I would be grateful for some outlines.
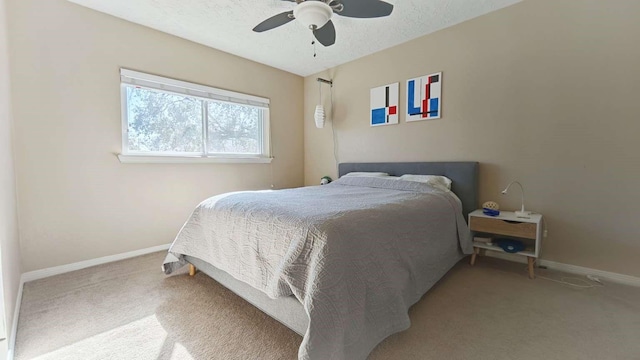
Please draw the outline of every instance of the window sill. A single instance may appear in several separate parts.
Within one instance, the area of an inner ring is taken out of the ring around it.
[[[185,164],[208,163],[248,164],[246,163],[261,164],[271,163],[273,159],[272,157],[249,156],[235,156],[224,157],[212,156],[208,157],[202,156],[175,156],[153,155],[128,155],[118,154],[117,156],[121,163],[143,163],[150,164],[154,163],[165,164]]]

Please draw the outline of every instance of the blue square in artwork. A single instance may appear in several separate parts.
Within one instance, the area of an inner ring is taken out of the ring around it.
[[[430,108],[432,112],[431,111],[430,117],[438,117],[439,115],[438,109],[439,107],[439,98],[433,98],[431,99],[430,100]]]
[[[371,119],[371,125],[375,125],[382,124],[386,123],[386,110],[385,108],[382,108],[378,109],[374,109],[372,110]]]

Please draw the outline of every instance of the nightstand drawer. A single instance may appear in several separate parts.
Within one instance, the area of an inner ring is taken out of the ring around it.
[[[488,233],[532,239],[536,239],[537,231],[537,224],[533,223],[518,222],[508,221],[496,218],[497,219],[478,217],[470,217],[470,229],[473,231]]]

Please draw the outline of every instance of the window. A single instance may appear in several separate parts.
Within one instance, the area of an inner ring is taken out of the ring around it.
[[[121,162],[174,162],[166,159],[174,158],[200,159],[229,162],[269,162],[269,100],[253,96],[122,69],[121,77],[123,132]]]

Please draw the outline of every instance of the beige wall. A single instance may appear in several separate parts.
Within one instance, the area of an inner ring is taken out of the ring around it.
[[[212,195],[233,190],[268,188],[273,181],[277,188],[303,185],[303,79],[299,77],[81,7],[63,0],[10,0],[9,7],[10,51],[12,67],[12,89],[14,93],[15,143],[21,238],[25,271],[49,267],[170,243],[194,207],[202,200]],[[270,98],[274,160],[272,165],[256,164],[229,165],[219,164],[176,165],[138,164],[121,164],[115,156],[121,149],[121,130],[119,72],[122,67]]]
[[[640,215],[640,116],[640,49],[638,42],[640,31],[640,1],[578,1],[528,0],[519,4],[369,56],[305,79],[305,178],[307,184],[317,183],[323,174],[335,175],[331,128],[317,129],[313,126],[313,111],[317,101],[317,75],[334,79],[334,122],[337,128],[339,161],[402,161],[475,160],[481,162],[480,201],[495,200],[508,210],[520,206],[517,190],[505,197],[499,193],[510,180],[519,179],[525,185],[527,207],[544,214],[548,222],[549,236],[544,242],[542,257],[549,260],[640,277],[640,227],[637,222]],[[405,114],[405,79],[443,70],[443,116],[441,120],[405,123],[402,115],[400,125],[371,128],[369,124],[369,88],[395,82],[401,82],[400,111]]]
[[[7,31],[5,11],[6,5],[4,0],[0,0],[0,242],[2,286],[4,305],[5,318],[0,320],[5,322],[8,334],[11,329],[21,275],[21,258],[19,241],[16,202],[15,173],[14,168],[13,151],[11,135],[12,131],[12,118],[10,102],[9,65],[7,53]],[[6,347],[7,340],[1,345]]]

